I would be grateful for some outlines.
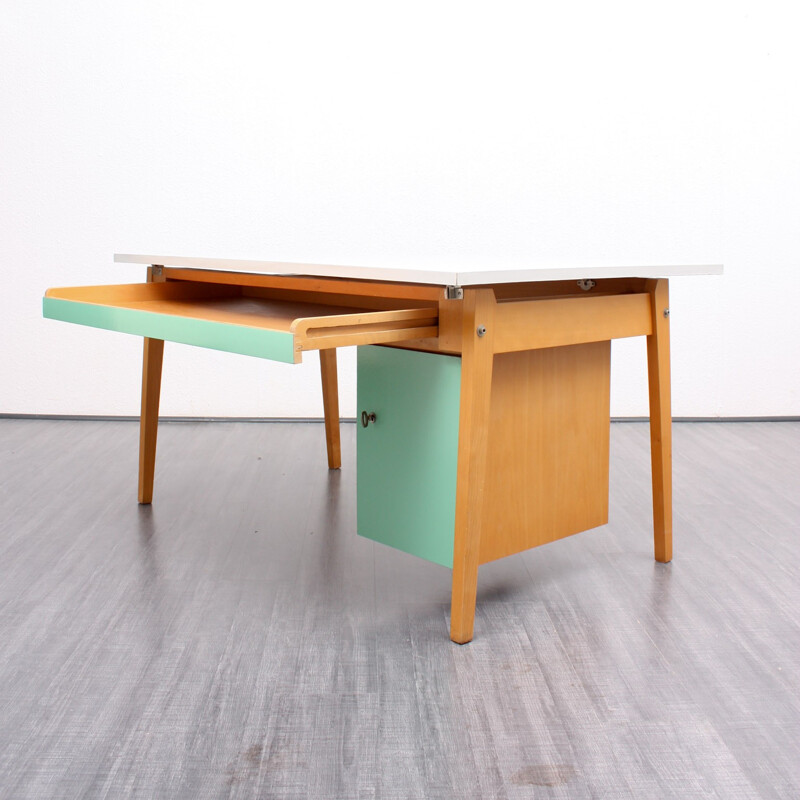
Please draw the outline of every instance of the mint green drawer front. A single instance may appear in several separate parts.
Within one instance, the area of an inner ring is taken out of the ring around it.
[[[293,334],[286,332],[173,315],[46,297],[43,301],[43,317],[143,336],[290,363],[295,361]]]
[[[358,348],[357,495],[358,534],[448,567],[453,564],[461,360],[456,357],[383,347],[365,346]],[[359,419],[362,411],[376,414],[376,421],[363,428]]]

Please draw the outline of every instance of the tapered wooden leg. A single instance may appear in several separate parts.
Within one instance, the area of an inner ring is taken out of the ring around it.
[[[138,500],[140,504],[148,504],[152,502],[160,393],[164,340],[144,338],[142,384],[142,396],[140,426],[139,461]]]
[[[646,282],[651,298],[653,333],[647,337],[652,475],[653,497],[654,538],[655,560],[666,563],[672,560],[672,447],[671,424],[670,371],[669,317],[668,282],[665,278]]]
[[[473,633],[480,545],[482,509],[487,455],[493,359],[494,311],[496,302],[492,290],[465,290],[463,303],[462,354],[454,552],[450,635],[452,641],[462,644],[472,641]]]
[[[328,465],[329,469],[340,469],[341,462],[340,427],[336,349],[319,350],[321,373]]]

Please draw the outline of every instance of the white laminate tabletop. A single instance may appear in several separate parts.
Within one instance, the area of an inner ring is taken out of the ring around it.
[[[445,270],[368,266],[348,266],[253,260],[135,254],[114,254],[115,262],[253,273],[287,275],[308,275],[326,277],[463,286],[483,284],[628,277],[657,278],[722,274],[723,268],[721,264],[699,265],[568,265],[505,269],[491,269]]]

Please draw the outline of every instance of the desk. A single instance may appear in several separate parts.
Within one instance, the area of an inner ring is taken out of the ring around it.
[[[148,265],[146,283],[49,289],[44,297],[44,317],[144,336],[139,465],[139,503],[152,502],[163,347],[167,340],[296,364],[307,350],[319,350],[328,462],[330,469],[341,467],[336,348],[358,345],[358,533],[452,568],[451,640],[462,644],[472,640],[479,565],[608,522],[610,340],[642,335],[647,337],[655,559],[663,563],[672,559],[671,440],[668,277],[722,273],[719,266],[565,268],[462,272],[371,268],[120,254],[114,260]]]

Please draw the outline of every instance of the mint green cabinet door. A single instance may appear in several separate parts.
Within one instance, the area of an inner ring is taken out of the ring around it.
[[[448,567],[452,567],[454,534],[461,360],[457,357],[375,346],[358,347],[357,372],[358,417],[357,422],[357,506],[359,535],[375,540]],[[366,428],[362,426],[361,413],[376,414]]]

